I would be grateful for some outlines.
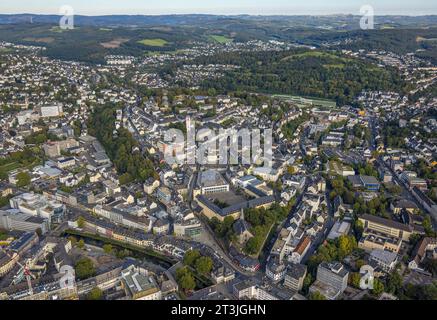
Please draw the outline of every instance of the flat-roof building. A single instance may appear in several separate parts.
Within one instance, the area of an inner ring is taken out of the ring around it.
[[[149,273],[145,270],[132,265],[126,269],[122,271],[121,275],[122,279],[122,286],[128,296],[135,300],[161,300],[162,294],[160,289],[153,278],[153,276],[148,274]]]
[[[7,230],[30,231],[34,232],[39,229],[42,235],[49,231],[49,225],[48,220],[43,218],[19,212],[15,212],[1,211],[0,209],[0,228]]]
[[[215,170],[207,170],[200,173],[197,181],[198,185],[198,189],[201,195],[206,195],[215,193],[228,192],[229,190],[229,185],[219,172]]]
[[[318,266],[317,273],[317,279],[310,288],[310,293],[318,292],[323,295],[330,300],[334,300],[340,296],[344,291],[347,287],[349,273],[340,262],[323,262]]]

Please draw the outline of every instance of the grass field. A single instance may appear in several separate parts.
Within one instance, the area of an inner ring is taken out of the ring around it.
[[[222,44],[224,44],[229,43],[234,41],[232,40],[234,39],[230,38],[220,35],[211,35],[210,34],[209,39],[219,43]]]
[[[12,171],[20,168],[25,169],[30,169],[36,166],[36,165],[40,164],[40,160],[38,159],[35,160],[35,161],[27,166],[25,166],[23,165],[18,162],[13,162],[5,164],[1,166],[0,167],[0,171],[8,173]]]
[[[160,47],[164,47],[168,42],[166,40],[162,39],[144,39],[137,42],[146,46]]]
[[[14,162],[1,166],[0,167],[0,171],[7,172],[12,171],[19,168],[21,166],[20,164],[16,162]]]
[[[326,58],[330,58],[337,61],[346,62],[352,61],[353,59],[340,56],[326,52],[320,51],[307,51],[305,52],[291,55],[284,58],[282,60],[296,59],[310,57]]]
[[[316,98],[308,97],[303,97],[290,95],[278,94],[273,94],[272,97],[286,100],[297,103],[309,105],[314,106],[318,106],[331,108],[335,108],[336,106],[336,102],[332,100]]]

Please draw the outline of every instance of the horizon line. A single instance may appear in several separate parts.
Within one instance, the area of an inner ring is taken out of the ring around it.
[[[74,16],[95,17],[125,16],[139,17],[162,16],[186,16],[190,15],[209,16],[243,16],[264,17],[268,17],[272,16],[279,17],[307,16],[317,17],[336,16],[349,16],[360,17],[363,15],[352,13],[337,13],[315,14],[273,14],[275,13],[267,14],[236,13],[228,13],[224,14],[220,13],[198,13],[195,12],[191,13],[164,13],[136,14],[115,13],[107,14],[74,14]],[[437,16],[437,12],[432,14],[385,14],[375,15],[375,17],[386,17],[384,16],[392,17],[396,16],[401,17],[430,17]],[[38,13],[23,12],[19,13],[0,13],[0,16],[26,15],[47,16],[57,16],[61,17],[63,14],[47,13]]]

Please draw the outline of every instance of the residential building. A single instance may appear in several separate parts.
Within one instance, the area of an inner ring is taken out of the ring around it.
[[[417,243],[414,249],[412,254],[412,258],[408,265],[409,268],[415,270],[422,270],[421,265],[425,258],[437,259],[437,238],[426,237]]]
[[[266,275],[270,280],[274,282],[278,282],[283,280],[287,269],[285,265],[286,264],[281,263],[276,257],[271,257],[266,266]]]
[[[144,186],[144,191],[149,195],[150,195],[158,188],[160,184],[159,180],[156,180],[152,178],[150,178],[145,182],[144,183],[143,188]]]
[[[290,261],[296,264],[299,264],[302,260],[305,255],[308,251],[311,246],[312,242],[310,237],[309,236],[305,236],[299,243],[291,255]]]
[[[303,286],[304,280],[307,274],[307,269],[306,265],[292,263],[292,264],[288,265],[284,280],[284,286],[292,290],[296,291],[296,292],[301,290]]]
[[[0,251],[0,277],[2,277],[12,270],[16,264],[19,258],[19,255],[15,252],[8,255],[6,254],[2,251]]]

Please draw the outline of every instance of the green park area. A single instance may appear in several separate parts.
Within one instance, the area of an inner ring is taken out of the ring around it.
[[[209,39],[219,43],[221,44],[225,44],[228,43],[233,42],[233,39],[225,36],[219,35],[211,35],[210,34]]]
[[[138,41],[138,43],[142,44],[146,46],[159,47],[163,47],[168,43],[166,40],[157,38],[159,39],[145,39]]]

